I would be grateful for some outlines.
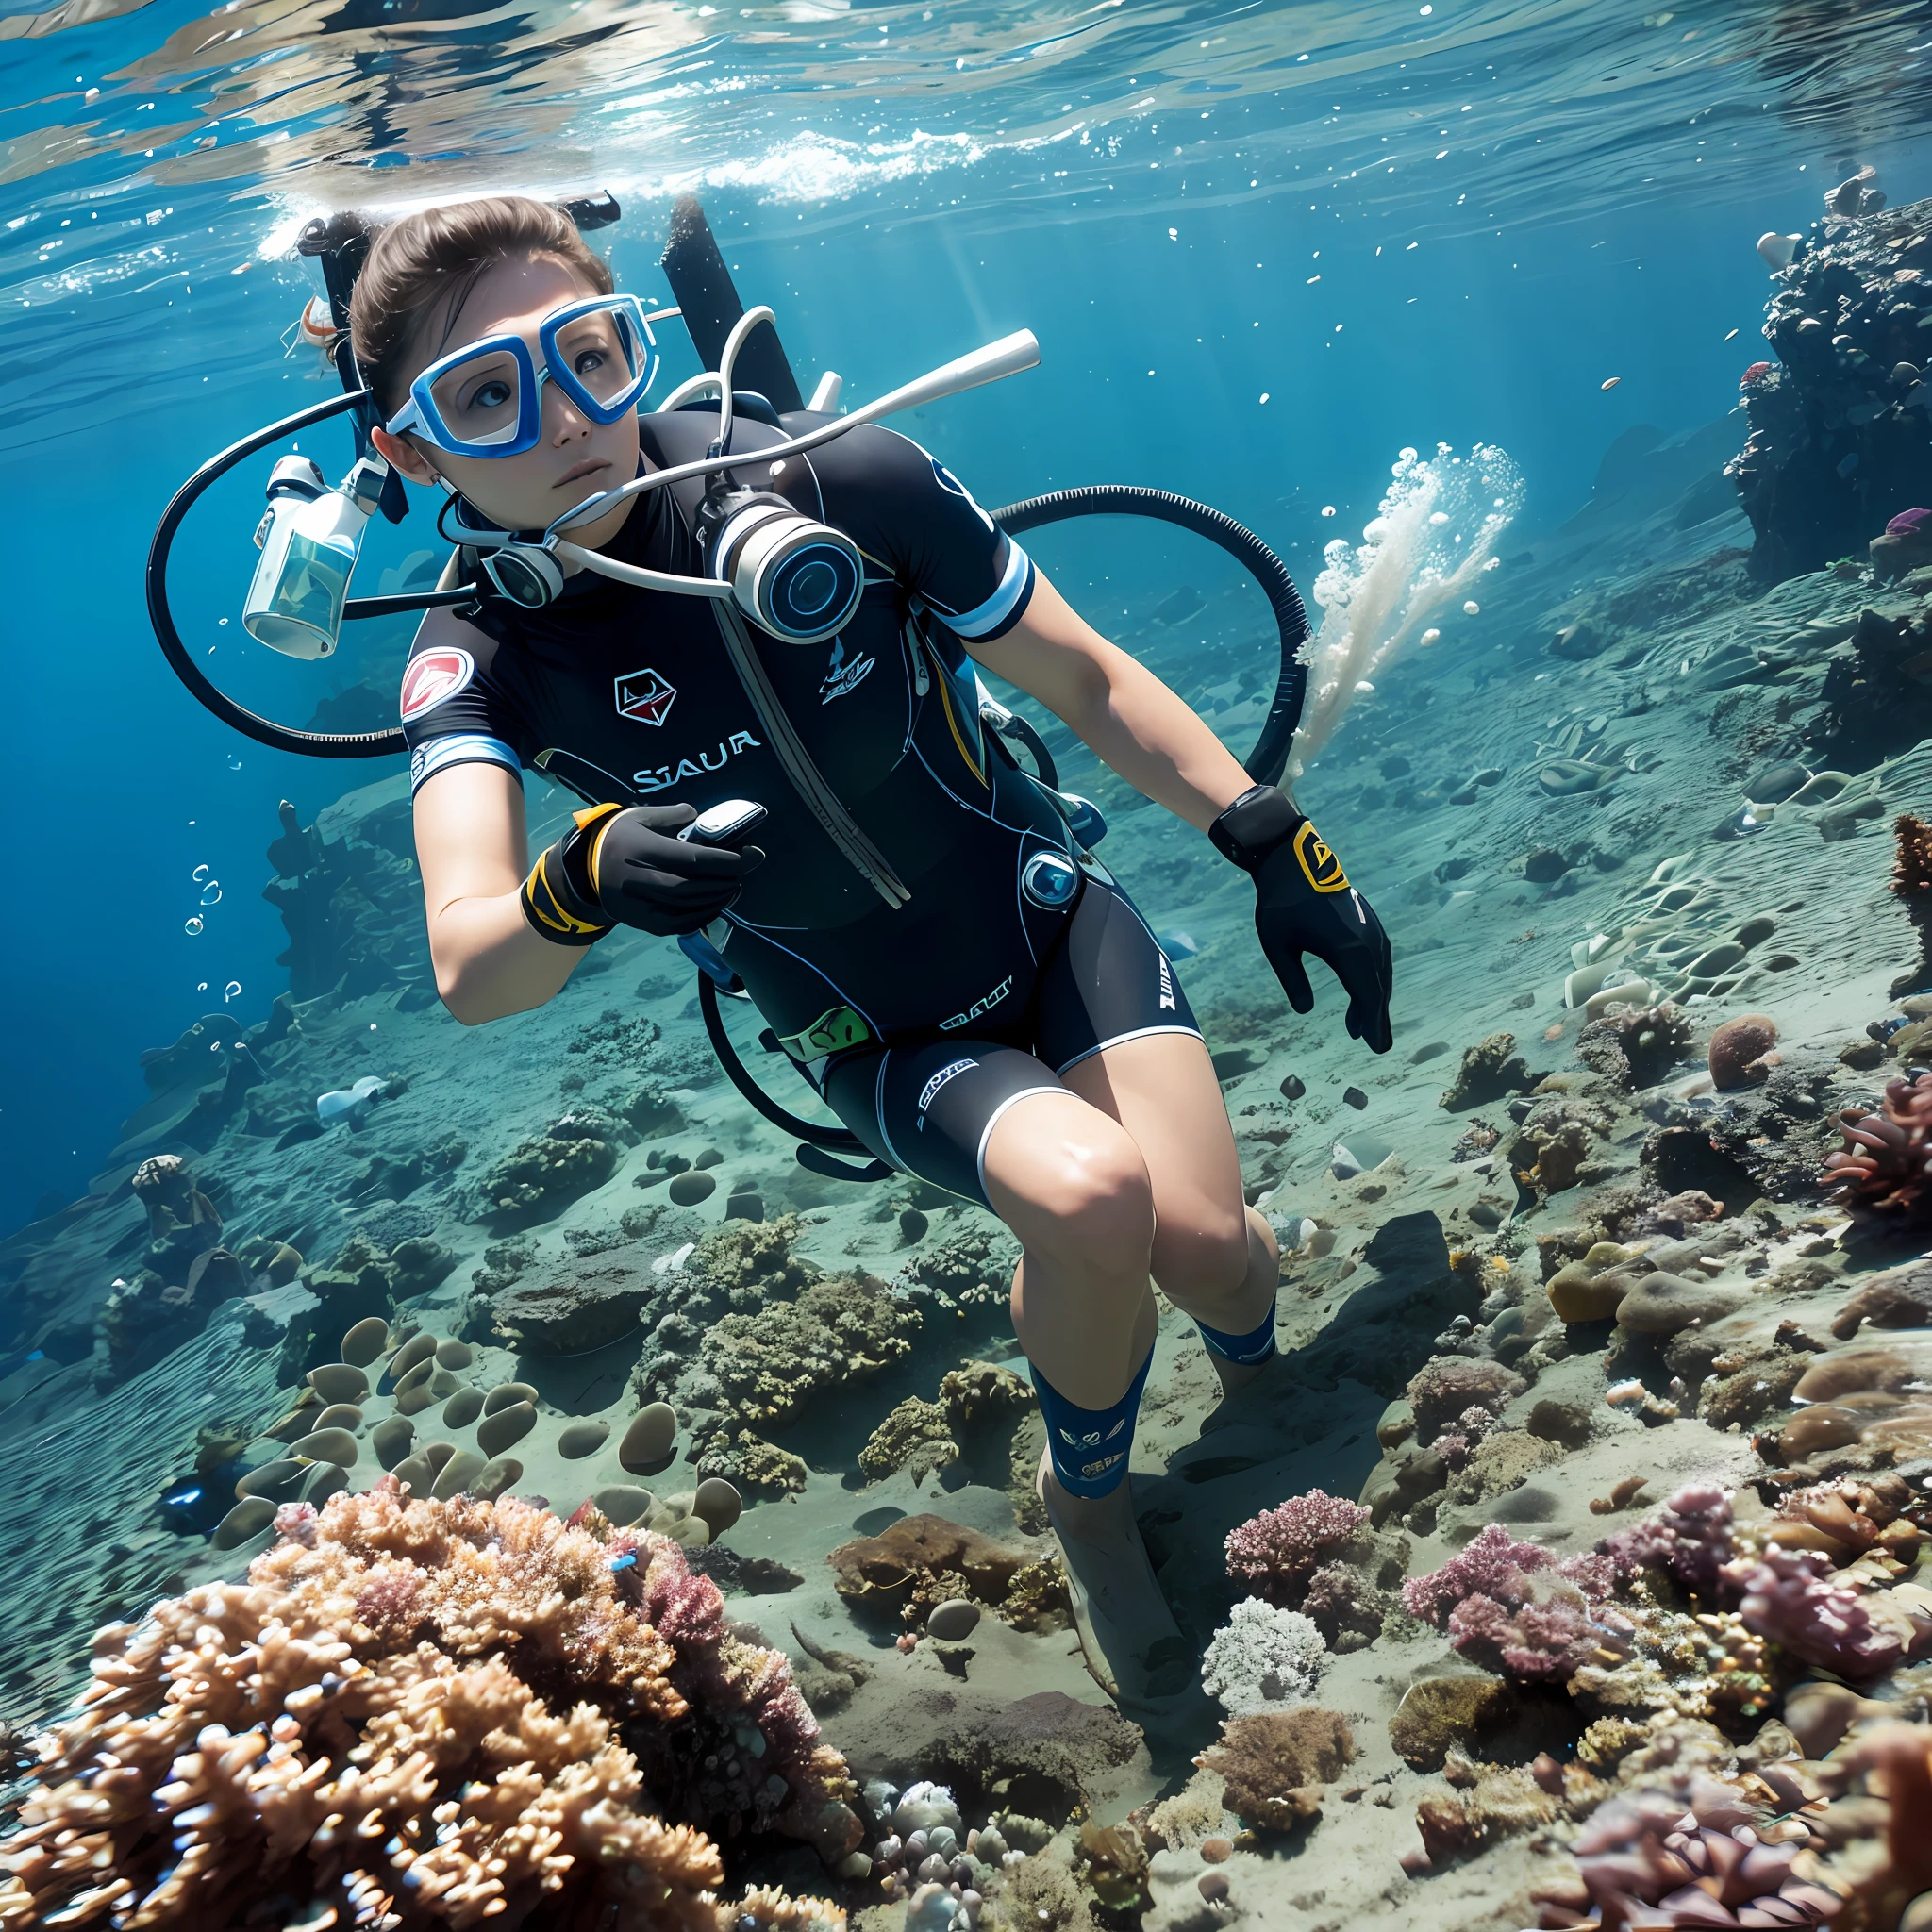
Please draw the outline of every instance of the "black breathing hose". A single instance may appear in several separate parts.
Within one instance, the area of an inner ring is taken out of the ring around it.
[[[1202,537],[1224,550],[1252,575],[1267,597],[1278,629],[1281,651],[1275,691],[1259,737],[1243,767],[1257,783],[1277,783],[1285,767],[1306,696],[1307,670],[1298,654],[1311,633],[1302,599],[1284,563],[1255,533],[1212,507],[1168,491],[1143,487],[1108,485],[1070,489],[1029,498],[993,512],[993,521],[1010,536],[1048,524],[1091,515],[1134,515],[1167,522]]]

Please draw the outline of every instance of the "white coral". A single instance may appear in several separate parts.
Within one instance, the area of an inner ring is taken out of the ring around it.
[[[1310,1697],[1325,1661],[1325,1647],[1319,1628],[1305,1614],[1277,1607],[1252,1596],[1234,1606],[1228,1624],[1216,1633],[1203,1656],[1202,1677],[1205,1688],[1233,1718],[1292,1707]]]

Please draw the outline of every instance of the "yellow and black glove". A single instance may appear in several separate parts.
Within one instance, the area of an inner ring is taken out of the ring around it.
[[[525,918],[543,938],[566,946],[589,946],[620,923],[663,937],[699,931],[737,898],[742,878],[765,858],[759,848],[732,849],[680,841],[674,834],[697,816],[689,805],[626,808],[606,804],[575,813],[573,828],[540,856],[521,890]]]
[[[1257,928],[1265,954],[1296,1013],[1307,1013],[1313,1007],[1313,992],[1301,957],[1306,951],[1324,960],[1336,974],[1348,997],[1345,1029],[1379,1055],[1393,1044],[1389,1009],[1392,987],[1391,945],[1371,906],[1350,883],[1340,861],[1288,796],[1273,786],[1255,786],[1236,799],[1210,825],[1209,836],[1219,852],[1254,876],[1257,890]]]

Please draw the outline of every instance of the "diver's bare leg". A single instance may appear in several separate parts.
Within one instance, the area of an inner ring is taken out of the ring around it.
[[[1119,1123],[1071,1094],[1034,1093],[1010,1106],[994,1125],[983,1161],[989,1199],[1024,1246],[1010,1301],[1016,1334],[1030,1359],[1055,1390],[1081,1407],[1102,1410],[1120,1401],[1153,1344],[1158,1321],[1149,1286],[1149,1261],[1155,1238],[1154,1191],[1141,1154]],[[1099,1498],[1074,1497],[1062,1489],[1043,1457],[1038,1487],[1066,1559],[1086,1656],[1094,1674],[1109,1690],[1147,1690],[1150,1674],[1174,1665],[1186,1652],[1135,1524],[1128,1479]]]
[[[1069,1087],[1121,1124],[1140,1152],[1151,1179],[1156,1227],[1151,1251],[1151,1273],[1162,1290],[1184,1313],[1224,1334],[1247,1334],[1264,1319],[1275,1296],[1279,1255],[1273,1231],[1261,1215],[1244,1206],[1239,1160],[1225,1107],[1206,1046],[1185,1034],[1156,1034],[1111,1046],[1069,1069],[1063,1077]],[[1270,1364],[1238,1365],[1209,1350],[1208,1354],[1225,1393],[1232,1393],[1263,1376]]]

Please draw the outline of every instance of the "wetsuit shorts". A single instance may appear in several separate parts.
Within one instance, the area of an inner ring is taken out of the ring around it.
[[[993,1127],[1008,1108],[1029,1094],[1070,1092],[1062,1077],[1074,1065],[1107,1048],[1148,1035],[1174,1033],[1200,1039],[1198,1024],[1168,958],[1140,914],[1119,888],[1089,874],[1078,903],[1034,982],[1033,998],[1007,1027],[976,1026],[968,1037],[941,1033],[924,1041],[856,1048],[826,1061],[818,1082],[824,1101],[879,1159],[989,1208],[984,1156]]]

